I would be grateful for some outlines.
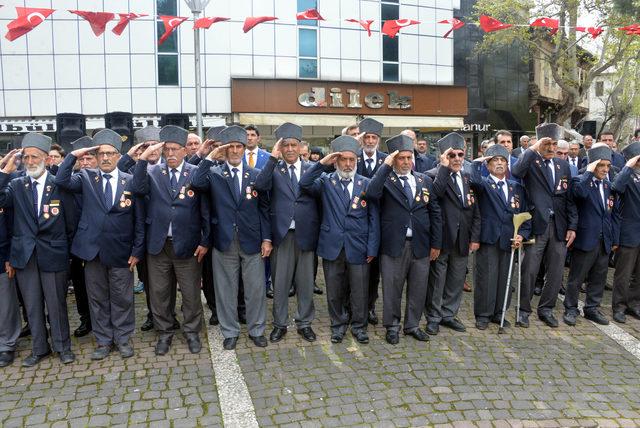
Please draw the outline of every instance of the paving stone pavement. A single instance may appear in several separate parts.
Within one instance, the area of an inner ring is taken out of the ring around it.
[[[467,333],[456,333],[446,329],[426,344],[404,336],[396,347],[385,343],[383,326],[369,326],[370,344],[361,346],[348,334],[342,344],[330,344],[325,295],[315,296],[317,319],[313,325],[319,340],[309,344],[297,335],[293,323],[283,341],[264,348],[255,348],[243,330],[236,353],[260,426],[314,427],[347,426],[446,426],[450,427],[519,426],[640,426],[640,361],[583,318],[575,328],[562,325],[557,329],[546,328],[532,315],[530,329],[511,328],[499,336],[495,324],[480,332],[473,327],[472,293],[465,293],[460,317],[467,327]],[[78,362],[64,367],[57,358],[48,359],[36,369],[23,369],[18,364],[28,353],[29,340],[21,340],[17,362],[0,372],[0,427],[26,426],[222,426],[223,420],[206,334],[202,336],[204,348],[200,355],[190,355],[181,336],[177,334],[169,356],[154,357],[155,333],[136,330],[134,341],[137,356],[123,361],[116,353],[100,363],[89,360],[94,344],[92,336],[73,340]],[[621,328],[640,339],[640,321],[629,318]],[[138,327],[146,314],[143,294],[136,297]],[[78,323],[72,296],[69,301],[72,330]],[[556,315],[561,315],[561,302],[557,302]],[[605,293],[606,305],[610,302],[610,291]],[[318,283],[324,288],[321,272]],[[609,306],[603,310],[610,317]]]

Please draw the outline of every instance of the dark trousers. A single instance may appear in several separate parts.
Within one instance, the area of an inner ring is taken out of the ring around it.
[[[345,333],[349,323],[349,315],[345,307],[349,306],[351,310],[351,332],[366,331],[368,322],[367,303],[369,264],[351,264],[347,262],[344,248],[337,259],[332,261],[323,259],[323,269],[325,277],[327,300],[332,332],[341,334]],[[350,293],[346,294],[348,286]]]
[[[616,261],[614,278],[613,282],[612,305],[613,311],[623,311],[626,309],[640,310],[640,247],[628,247],[620,246],[616,253]]]
[[[572,257],[564,303],[565,312],[577,314],[578,310],[579,287],[586,279],[586,296],[584,308],[584,312],[587,313],[596,311],[600,305],[604,291],[608,268],[609,255],[605,250],[601,239],[599,243],[592,251],[584,251],[574,248],[572,252]]]
[[[78,257],[72,256],[70,266],[70,278],[73,284],[77,311],[81,321],[86,322],[90,322],[90,311],[85,279],[84,265],[84,261]]]
[[[379,296],[380,270],[380,262],[379,257],[375,257],[369,264],[369,270],[368,293],[368,311],[375,311],[375,307]]]
[[[537,311],[539,315],[544,314],[550,314],[554,309],[561,285],[567,248],[565,240],[558,240],[556,236],[554,220],[550,219],[546,231],[542,234],[535,236],[536,242],[525,250],[522,269],[521,300],[521,312],[531,313],[531,301],[541,262],[544,261],[545,269],[544,273],[545,281],[538,305]]]
[[[431,263],[428,281],[428,288],[425,306],[425,311],[428,323],[439,323],[443,320],[452,320],[457,314],[461,303],[468,260],[468,255],[462,255],[457,251],[457,242],[454,249],[448,250],[443,250],[437,259]]]
[[[0,275],[0,352],[15,351],[17,343],[21,330],[21,326],[20,313],[15,280],[9,278],[6,272]]]
[[[493,319],[500,319],[502,315],[502,309],[504,301],[509,269],[511,251],[505,251],[499,248],[499,244],[489,244],[481,243],[479,250],[475,253],[474,306],[474,313],[476,320],[489,322]],[[508,298],[510,301],[511,292]],[[507,307],[510,305],[508,300]]]
[[[71,349],[71,344],[66,300],[67,288],[67,271],[55,272],[44,272],[39,269],[34,251],[25,268],[15,270],[26,309],[31,330],[32,342],[32,353],[40,356],[49,350],[45,313],[45,304],[51,329],[52,343],[53,350],[57,352],[63,352]]]

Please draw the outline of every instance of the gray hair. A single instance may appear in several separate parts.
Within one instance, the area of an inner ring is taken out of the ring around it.
[[[561,149],[569,149],[569,143],[565,140],[558,140],[557,145],[558,148]]]

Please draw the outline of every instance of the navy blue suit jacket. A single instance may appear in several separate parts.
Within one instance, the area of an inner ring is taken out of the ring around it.
[[[368,256],[377,257],[379,248],[380,234],[378,209],[375,203],[368,198],[367,193],[370,182],[367,178],[356,174],[353,179],[353,190],[350,202],[346,203],[344,198],[341,184],[337,172],[328,173],[332,168],[316,162],[301,178],[299,183],[300,187],[322,199],[322,220],[317,252],[320,257],[327,260],[336,260],[344,248],[347,261],[351,264],[365,264]]]
[[[467,255],[469,251],[469,246],[471,242],[479,243],[481,222],[480,213],[473,189],[470,186],[470,176],[468,172],[461,171],[464,196],[464,204],[460,199],[457,188],[451,178],[451,169],[438,164],[438,167],[429,171],[428,175],[434,179],[434,192],[438,199],[442,212],[443,234],[442,250],[451,250],[457,246],[458,252],[462,255]]]
[[[403,189],[403,184],[391,167],[383,163],[374,176],[369,185],[367,196],[371,199],[378,201],[380,213],[380,226],[381,232],[380,253],[393,257],[400,257],[404,248],[407,230],[410,226],[412,231],[412,249],[415,258],[429,257],[431,248],[440,249],[442,244],[442,221],[439,203],[433,189],[433,181],[425,175],[418,172],[412,172],[416,182],[416,189],[414,197],[408,201]]]
[[[542,157],[535,151],[527,148],[520,157],[518,162],[513,167],[513,174],[521,178],[527,193],[527,200],[533,215],[532,228],[533,235],[539,235],[544,233],[549,222],[551,212],[554,212],[556,238],[561,241],[565,240],[567,230],[577,231],[578,217],[576,207],[570,196],[571,174],[568,162],[558,158],[553,158],[555,169],[555,180],[553,189],[550,188],[542,168],[546,168]]]
[[[13,208],[14,216],[10,255],[10,265],[17,269],[24,269],[32,255],[36,252],[36,261],[39,269],[46,272],[58,272],[67,271],[69,264],[69,243],[72,239],[76,222],[75,217],[75,209],[72,195],[55,184],[55,177],[48,172],[46,180],[39,213],[37,217],[34,211],[34,202],[32,194],[31,179],[27,175],[11,179],[10,175],[0,172],[0,208]]]
[[[383,163],[385,158],[386,158],[387,154],[378,150],[376,152],[376,161],[371,174],[368,174],[366,162],[364,160],[364,153],[360,153],[357,159],[357,168],[356,173],[367,178],[372,178],[377,171]]]
[[[614,236],[614,245],[619,245],[627,247],[635,247],[640,246],[640,176],[631,168],[625,166],[615,178],[611,186],[618,198],[614,213],[616,222],[620,226],[616,230],[616,236]]]
[[[602,181],[603,189],[606,206],[603,201],[599,191],[593,181],[594,177],[590,171],[584,173],[572,179],[571,193],[578,211],[578,227],[576,233],[576,238],[573,243],[574,248],[584,251],[590,251],[597,247],[600,243],[599,235],[602,235],[605,251],[609,253],[614,242],[614,231],[612,215],[615,198],[611,191],[611,183],[606,179]]]
[[[4,266],[5,262],[9,261],[11,244],[11,232],[13,224],[13,211],[9,208],[0,208],[0,268],[4,270]]]
[[[254,168],[257,169],[261,169],[265,166],[267,162],[270,157],[270,153],[263,149],[259,148],[258,149],[256,162]],[[243,157],[243,163],[246,169],[247,166],[248,168],[248,153],[249,152],[245,151],[245,155]]]
[[[481,222],[480,243],[492,245],[498,243],[500,248],[505,251],[510,251],[514,232],[513,215],[527,211],[527,202],[524,188],[515,180],[505,180],[508,191],[508,198],[505,202],[503,194],[491,177],[481,177],[481,162],[474,162],[471,177],[471,184],[478,196],[481,216]],[[527,220],[520,228],[518,232],[526,241],[529,237],[531,230],[531,221]]]
[[[172,244],[176,257],[180,259],[187,259],[193,256],[194,252],[199,245],[209,249],[210,243],[210,224],[208,200],[192,189],[191,183],[196,167],[185,162],[178,180],[176,191],[172,193],[170,181],[170,168],[165,164],[154,165],[149,169],[147,161],[141,160],[135,166],[132,187],[135,194],[146,196],[146,245],[147,253],[157,256],[162,250],[166,242],[170,223],[172,227]]]
[[[114,170],[111,174],[118,174],[117,189],[114,189],[115,199],[113,206],[109,207],[105,204],[102,175],[99,169],[84,169],[74,174],[72,169],[77,160],[74,155],[68,154],[60,167],[54,182],[59,186],[82,197],[81,214],[76,233],[72,242],[71,253],[81,259],[89,261],[99,256],[101,264],[111,267],[124,268],[128,267],[128,260],[131,255],[142,261],[144,254],[144,202],[142,198],[135,197],[132,192],[132,175]]]
[[[270,213],[273,245],[278,246],[284,238],[293,220],[295,221],[295,234],[296,242],[303,251],[315,251],[317,246],[320,222],[318,205],[315,197],[311,194],[298,186],[298,191],[295,193],[290,177],[287,164],[282,160],[278,161],[275,157],[270,157],[266,164],[257,177],[255,186],[258,191],[269,192],[270,196]],[[302,160],[299,173],[301,178],[313,164]]]
[[[208,193],[210,201],[210,214],[214,247],[221,252],[227,251],[237,233],[240,246],[243,252],[250,254],[260,253],[263,240],[271,240],[271,226],[269,216],[269,202],[268,195],[255,189],[255,184],[259,170],[244,166],[241,186],[242,190],[240,199],[237,203],[234,196],[233,176],[226,163],[214,167],[212,160],[204,159],[199,164],[193,176],[191,183],[194,188]]]
[[[414,152],[415,165],[414,166],[416,171],[421,173],[425,173],[430,170],[436,166],[436,159],[432,156],[428,155],[424,155]]]

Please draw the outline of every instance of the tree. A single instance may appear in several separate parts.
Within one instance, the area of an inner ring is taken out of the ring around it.
[[[570,120],[578,105],[582,102],[595,78],[620,63],[627,53],[638,49],[638,43],[635,36],[628,36],[616,28],[634,22],[635,17],[616,1],[598,0],[502,0],[478,0],[475,9],[478,15],[485,14],[518,26],[501,31],[486,34],[478,47],[481,51],[490,52],[496,47],[520,43],[527,47],[530,56],[527,60],[536,59],[549,63],[554,80],[561,90],[561,103],[550,119],[562,124]],[[589,46],[590,52],[580,47],[587,44],[591,36],[587,33],[580,33],[575,30],[582,14],[601,17],[595,26],[605,27],[605,31],[597,40],[597,44]],[[549,17],[559,20],[559,30],[552,36],[548,28],[531,28],[527,25],[536,17]],[[619,0],[634,3],[639,0]],[[630,8],[631,13],[636,9]]]

